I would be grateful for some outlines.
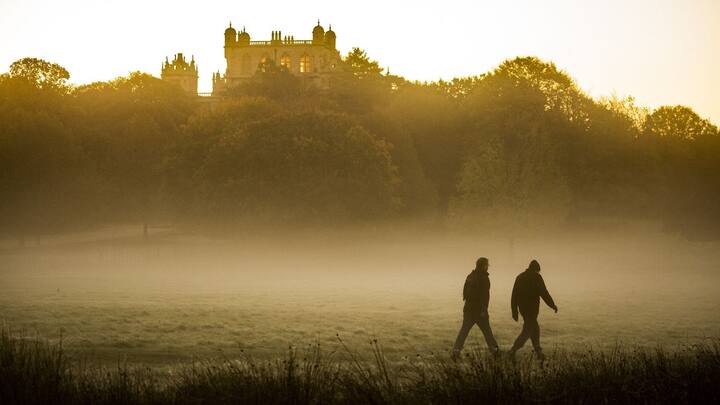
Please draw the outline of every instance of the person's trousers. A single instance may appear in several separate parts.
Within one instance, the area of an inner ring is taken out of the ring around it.
[[[464,313],[463,322],[455,342],[453,349],[454,351],[458,351],[462,350],[465,341],[472,327],[477,324],[484,336],[486,342],[489,349],[495,351],[498,349],[498,345],[495,339],[489,323],[489,317],[486,313],[482,315],[478,314],[474,314]]]
[[[540,344],[540,329],[537,317],[523,317],[523,327],[521,332],[515,341],[511,350],[516,351],[523,347],[529,338],[536,353],[541,353],[542,350]]]

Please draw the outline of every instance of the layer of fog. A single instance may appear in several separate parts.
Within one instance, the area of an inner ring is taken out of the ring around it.
[[[408,324],[420,333],[428,322],[438,320],[449,326],[441,332],[444,340],[451,340],[462,309],[461,291],[464,280],[479,255],[490,258],[491,290],[491,318],[509,322],[509,302],[513,279],[534,258],[540,261],[548,288],[561,309],[556,316],[546,309],[542,319],[555,330],[569,330],[583,341],[595,334],[623,337],[630,330],[640,337],[625,336],[632,343],[640,343],[656,334],[678,339],[717,336],[720,331],[720,267],[720,242],[689,242],[673,235],[643,231],[584,232],[547,235],[518,235],[439,231],[430,232],[376,229],[359,232],[282,232],[232,238],[211,238],[171,233],[152,236],[147,242],[136,236],[81,242],[47,243],[34,247],[4,249],[0,255],[0,307],[14,303],[49,302],[76,303],[80,309],[85,305],[185,305],[218,308],[224,306],[278,312],[288,319],[298,314],[330,318],[330,325],[356,324],[378,334],[384,333],[376,320],[408,322],[408,317],[416,317],[417,322]],[[515,330],[502,332],[509,337]]]

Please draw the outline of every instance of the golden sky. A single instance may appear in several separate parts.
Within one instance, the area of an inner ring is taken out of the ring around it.
[[[615,94],[635,96],[640,104],[652,107],[668,104],[686,104],[716,123],[720,123],[720,0],[535,0],[353,1],[307,1],[67,0],[0,0],[0,71],[5,71],[13,61],[26,56],[40,57],[63,65],[71,72],[71,82],[80,83],[110,79],[138,69],[159,76],[161,62],[176,51],[195,56],[200,68],[200,91],[210,91],[211,72],[225,69],[223,54],[223,32],[230,20],[236,28],[245,27],[254,39],[267,40],[274,29],[299,39],[311,39],[311,31],[318,18],[325,27],[332,24],[342,54],[357,45],[394,73],[410,79],[431,80],[483,73],[495,67],[505,59],[521,55],[534,55],[554,62],[573,76],[584,90],[594,96]]]

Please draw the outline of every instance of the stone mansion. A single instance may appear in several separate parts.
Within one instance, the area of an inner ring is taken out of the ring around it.
[[[231,25],[224,31],[224,54],[226,61],[226,69],[224,75],[219,72],[213,73],[212,82],[213,87],[212,96],[222,96],[226,90],[242,83],[252,77],[263,63],[275,63],[313,85],[323,88],[329,87],[329,76],[339,68],[340,55],[336,48],[336,33],[330,28],[326,31],[319,23],[312,29],[312,39],[304,40],[297,40],[292,36],[284,35],[279,31],[272,31],[270,40],[251,40],[250,34],[243,29],[238,33]],[[165,81],[178,84],[183,90],[197,95],[198,70],[194,57],[188,63],[182,53],[178,53],[172,61],[167,60],[162,64],[161,77]]]

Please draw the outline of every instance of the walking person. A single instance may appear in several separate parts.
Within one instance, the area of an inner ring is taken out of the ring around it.
[[[557,313],[558,309],[547,289],[540,273],[541,269],[539,264],[536,260],[532,260],[526,270],[517,276],[512,290],[511,307],[513,320],[518,321],[518,309],[523,318],[523,327],[521,332],[515,341],[509,353],[511,357],[530,339],[537,357],[542,362],[545,358],[540,343],[540,328],[537,320],[539,313],[540,297],[551,308]]]
[[[463,292],[464,305],[463,312],[463,321],[455,342],[453,349],[453,357],[457,358],[472,327],[477,324],[483,334],[489,349],[495,354],[499,353],[499,348],[490,326],[488,312],[490,283],[488,270],[489,262],[487,258],[481,257],[476,262],[475,268],[467,277],[464,285]]]

